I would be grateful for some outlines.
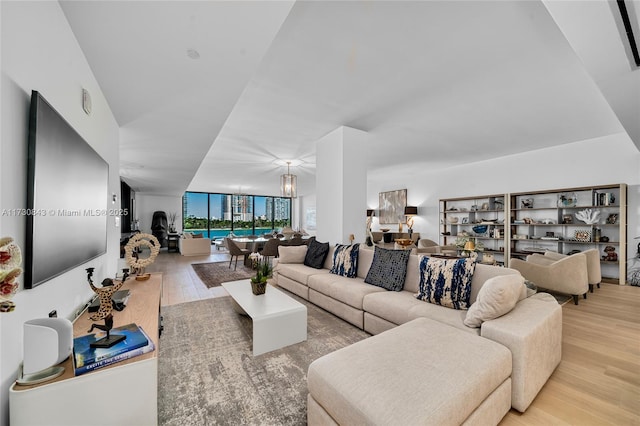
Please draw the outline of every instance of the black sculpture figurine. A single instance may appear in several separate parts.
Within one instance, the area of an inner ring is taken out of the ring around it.
[[[122,281],[114,285],[113,279],[105,278],[102,282],[102,287],[98,288],[94,286],[92,279],[94,268],[87,268],[87,278],[91,289],[98,295],[100,302],[99,310],[88,318],[94,321],[98,321],[104,319],[105,325],[97,324],[93,324],[88,332],[92,332],[96,328],[106,332],[106,337],[91,343],[91,347],[107,348],[127,338],[123,335],[111,335],[110,331],[113,327],[113,317],[112,313],[113,305],[112,296],[124,283],[128,275],[128,269],[123,270],[124,275]]]

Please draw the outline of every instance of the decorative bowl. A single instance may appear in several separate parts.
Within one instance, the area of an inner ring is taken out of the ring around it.
[[[383,232],[387,232],[391,229],[387,228],[380,228],[380,231]]]
[[[405,246],[407,246],[413,243],[414,242],[410,239],[406,239],[403,238],[399,239],[395,239],[395,242],[404,247]]]
[[[447,221],[452,224],[454,224],[458,223],[459,219],[458,217],[447,217]]]
[[[477,226],[473,226],[472,230],[476,233],[479,234],[483,234],[487,232],[488,226],[486,225],[476,225]]]

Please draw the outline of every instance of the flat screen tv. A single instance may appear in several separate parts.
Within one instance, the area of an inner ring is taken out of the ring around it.
[[[24,287],[30,289],[105,253],[107,246],[107,218],[109,166],[107,162],[97,153],[37,91],[33,91],[31,99],[28,143],[26,233],[24,264]]]

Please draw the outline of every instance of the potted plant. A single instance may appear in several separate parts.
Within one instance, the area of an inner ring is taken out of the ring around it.
[[[263,256],[259,256],[254,258],[254,263],[256,271],[256,275],[250,278],[252,289],[253,294],[258,295],[264,294],[266,290],[267,280],[272,277],[273,268],[272,267],[267,259],[262,257]]]

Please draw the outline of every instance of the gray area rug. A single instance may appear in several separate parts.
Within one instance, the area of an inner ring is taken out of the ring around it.
[[[192,264],[191,266],[204,284],[209,288],[219,286],[224,282],[234,281],[238,280],[247,279],[256,274],[255,271],[248,267],[245,267],[240,258],[236,269],[234,271],[235,260],[229,269],[229,261],[206,263]]]
[[[233,310],[231,297],[224,297],[181,304],[162,308],[164,329],[159,346],[159,364],[158,415],[159,425],[306,425],[306,374],[310,363],[317,358],[368,337],[367,333],[294,295],[287,293],[308,307],[308,340],[303,342],[255,357],[252,356],[252,324],[248,317],[239,315]]]

